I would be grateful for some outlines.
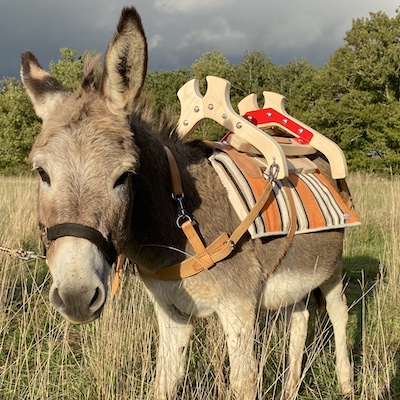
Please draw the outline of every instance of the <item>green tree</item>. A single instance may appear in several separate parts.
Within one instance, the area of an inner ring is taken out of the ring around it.
[[[279,87],[279,69],[270,59],[266,57],[265,53],[261,51],[257,51],[253,52],[246,52],[240,64],[233,66],[233,76],[232,80],[233,92],[232,96],[234,103],[238,102],[246,96],[252,93],[256,93],[259,97],[263,91],[278,91]]]
[[[200,59],[196,60],[192,65],[192,70],[195,78],[200,79],[200,90],[205,92],[206,87],[206,83],[205,79],[208,75],[221,77],[231,82],[232,68],[230,63],[220,50],[215,50],[212,52],[207,52],[202,55]]]
[[[318,67],[308,64],[307,60],[303,59],[299,61],[290,62],[286,65],[279,68],[279,75],[277,92],[285,96],[288,102],[288,111],[293,116],[301,119],[304,112],[313,107],[320,94],[318,83],[318,78],[320,70]]]
[[[157,111],[160,113],[165,110],[170,111],[178,117],[180,113],[180,103],[177,94],[182,85],[192,78],[192,72],[187,69],[179,69],[175,71],[161,71],[159,72],[155,70],[150,71],[147,75],[145,88],[151,93],[156,105]]]
[[[56,62],[52,61],[50,62],[49,67],[50,73],[59,80],[59,81],[65,88],[73,90],[77,88],[82,81],[85,58],[88,56],[94,56],[96,53],[93,51],[87,51],[82,55],[78,57],[77,55],[77,51],[72,49],[66,48],[61,48],[60,51],[61,59]]]
[[[3,173],[15,173],[29,170],[27,158],[36,136],[40,129],[40,121],[36,116],[30,101],[25,91],[21,82],[14,79],[6,78],[0,81],[0,171]],[[82,79],[84,58],[88,52],[77,59],[77,51],[64,48],[60,50],[61,58],[57,63],[51,62],[49,67],[50,71],[66,88],[73,89],[77,87]]]
[[[351,169],[361,169],[380,172],[389,171],[400,172],[400,154],[396,119],[398,115],[400,96],[400,15],[390,18],[382,12],[370,14],[369,18],[354,19],[351,30],[346,34],[346,44],[335,52],[326,65],[322,68],[315,81],[318,93],[314,106],[304,112],[301,119],[339,144],[345,152]]]
[[[29,170],[29,166],[27,162],[27,157],[35,137],[40,129],[40,121],[36,116],[26,93],[21,82],[14,79],[6,78],[0,82],[0,171],[9,174]]]

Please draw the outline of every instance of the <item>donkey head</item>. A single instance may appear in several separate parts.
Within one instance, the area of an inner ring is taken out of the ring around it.
[[[138,150],[135,146],[128,119],[142,88],[147,67],[147,45],[140,18],[134,8],[124,8],[115,34],[107,49],[103,71],[99,71],[98,60],[87,66],[81,86],[76,92],[69,92],[53,77],[41,68],[35,57],[28,51],[22,55],[21,77],[37,114],[43,121],[42,130],[36,140],[30,155],[31,162],[40,175],[38,206],[39,221],[47,235],[47,260],[53,279],[50,294],[50,301],[66,319],[75,323],[84,323],[96,319],[100,314],[106,300],[108,274],[115,254],[115,248],[121,251],[127,238],[127,223],[129,216],[132,188],[131,174],[138,169]]]

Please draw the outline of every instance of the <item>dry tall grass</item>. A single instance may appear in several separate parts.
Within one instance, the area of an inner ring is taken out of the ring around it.
[[[62,320],[51,307],[47,298],[50,278],[42,261],[24,262],[0,255],[0,399],[151,399],[153,395],[152,383],[154,376],[157,327],[151,306],[137,278],[132,273],[125,277],[121,290],[117,296],[109,299],[101,318],[93,324],[85,326],[72,326]],[[355,372],[355,399],[400,399],[399,356],[400,320],[399,271],[400,216],[396,202],[400,195],[400,183],[399,179],[385,180],[371,176],[353,175],[350,180],[353,196],[363,223],[361,227],[347,230],[345,247],[346,292],[350,307],[349,340]],[[226,349],[221,330],[215,318],[197,323],[194,339],[190,345],[186,377],[180,388],[179,399],[228,399],[229,395],[226,383],[227,370]],[[35,204],[35,181],[28,179],[0,178],[0,245],[14,248],[22,247],[38,251]],[[299,399],[339,399],[334,368],[334,345],[331,340],[332,332],[326,316],[317,317],[312,313],[303,381]],[[269,399],[279,392],[285,366],[285,349],[288,341],[283,320],[278,313],[260,313],[255,347],[260,364],[259,383],[259,399]]]

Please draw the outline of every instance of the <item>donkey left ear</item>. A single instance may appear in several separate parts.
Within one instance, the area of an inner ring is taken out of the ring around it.
[[[31,52],[27,51],[21,55],[21,78],[34,107],[37,116],[44,120],[47,118],[52,111],[55,105],[61,102],[67,90],[53,77],[49,73],[42,69],[35,56]]]
[[[102,82],[101,90],[106,99],[108,107],[114,114],[121,115],[128,115],[132,111],[133,105],[133,100],[138,97],[143,86],[147,68],[147,43],[140,17],[135,8],[131,7],[125,7],[122,11],[115,35],[109,45],[105,57],[105,65]]]

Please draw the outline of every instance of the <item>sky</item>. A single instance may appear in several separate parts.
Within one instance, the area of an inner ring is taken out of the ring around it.
[[[51,60],[56,61],[60,58],[59,49],[65,47],[76,50],[80,56],[85,50],[93,50],[104,53],[116,27],[123,5],[134,5],[141,16],[149,45],[149,69],[168,70],[188,68],[206,52],[218,49],[233,63],[239,63],[246,51],[263,51],[275,64],[284,65],[291,61],[305,58],[309,63],[320,66],[326,63],[335,50],[344,45],[345,33],[351,28],[353,19],[368,17],[370,12],[382,11],[393,18],[400,5],[400,0],[182,0],[137,0],[132,3],[116,0],[0,0],[0,78],[7,76],[19,77],[20,54],[26,50],[32,51],[46,70]]]

